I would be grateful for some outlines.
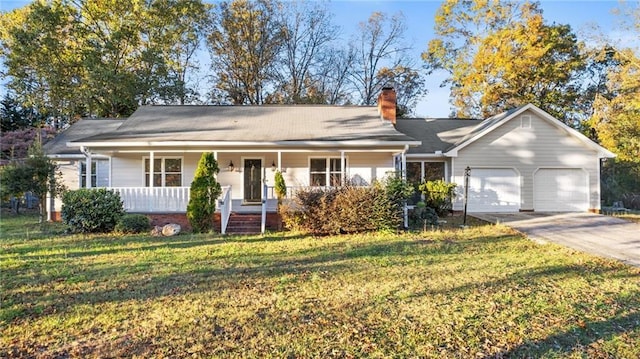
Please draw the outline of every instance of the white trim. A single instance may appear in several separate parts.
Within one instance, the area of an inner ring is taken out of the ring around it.
[[[540,117],[571,136],[576,138],[589,148],[597,152],[600,158],[614,158],[616,155],[592,141],[582,134],[566,125],[538,107],[530,103],[521,107],[511,114],[484,129],[474,136],[466,140],[445,153],[445,155],[454,157],[458,155],[458,152],[476,141],[500,126],[514,118],[529,110],[535,113]],[[484,121],[492,119],[490,118]]]
[[[333,156],[330,155],[326,156],[307,156],[307,162],[308,176],[307,180],[310,187],[327,187],[331,186],[331,176],[330,159],[341,159],[341,156]],[[325,186],[318,186],[314,185],[311,181],[311,159],[325,159]],[[347,167],[350,162],[349,160],[349,156],[344,156],[344,166],[341,161],[341,177],[344,176],[345,180],[348,173]]]

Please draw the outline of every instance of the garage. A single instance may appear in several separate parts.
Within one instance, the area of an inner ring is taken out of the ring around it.
[[[589,208],[589,193],[588,176],[587,172],[581,169],[563,168],[543,168],[535,172],[534,179],[534,210],[541,212],[558,212],[587,211]]]
[[[514,169],[506,168],[484,168],[478,169],[472,168],[469,179],[469,190],[468,211],[477,213],[482,212],[519,212],[521,199],[520,192],[520,176]]]

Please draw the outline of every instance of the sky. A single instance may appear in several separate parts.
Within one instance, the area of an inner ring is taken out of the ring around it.
[[[373,1],[369,0],[334,0],[329,3],[329,8],[333,12],[335,23],[342,28],[342,40],[347,41],[351,33],[356,31],[359,22],[366,21],[372,12],[384,12],[391,15],[400,12],[404,15],[407,30],[405,34],[405,42],[412,47],[409,56],[416,65],[423,66],[420,54],[427,48],[427,44],[434,35],[434,16],[441,2],[426,0],[397,1],[387,0]],[[619,2],[611,0],[607,1],[569,0],[560,1],[554,0],[541,0],[545,20],[549,23],[570,24],[580,39],[582,33],[587,32],[593,25],[597,25],[605,35],[620,39],[624,38],[625,34],[615,32],[615,26],[620,18],[614,14],[614,10],[620,6]],[[451,111],[451,107],[449,103],[449,89],[439,86],[447,75],[441,72],[428,76],[426,80],[428,93],[418,104],[415,112],[418,117],[448,117]],[[19,0],[0,0],[0,11],[6,11],[27,5],[31,1]],[[0,89],[0,95],[4,95],[4,89]]]

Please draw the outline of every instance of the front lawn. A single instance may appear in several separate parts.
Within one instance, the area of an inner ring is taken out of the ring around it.
[[[373,234],[314,238],[290,235],[227,237],[185,234],[171,239],[140,236],[49,236],[41,234],[20,237],[12,224],[17,219],[4,217],[1,232],[13,234],[1,238],[0,357],[319,357],[436,357],[440,358],[531,357],[593,357],[640,358],[640,270],[552,245],[537,245],[504,227],[487,225],[463,230],[406,234]]]

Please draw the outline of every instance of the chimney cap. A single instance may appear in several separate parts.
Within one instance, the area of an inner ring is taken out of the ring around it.
[[[394,90],[394,86],[392,85],[386,85],[382,87],[383,92],[385,90]]]

